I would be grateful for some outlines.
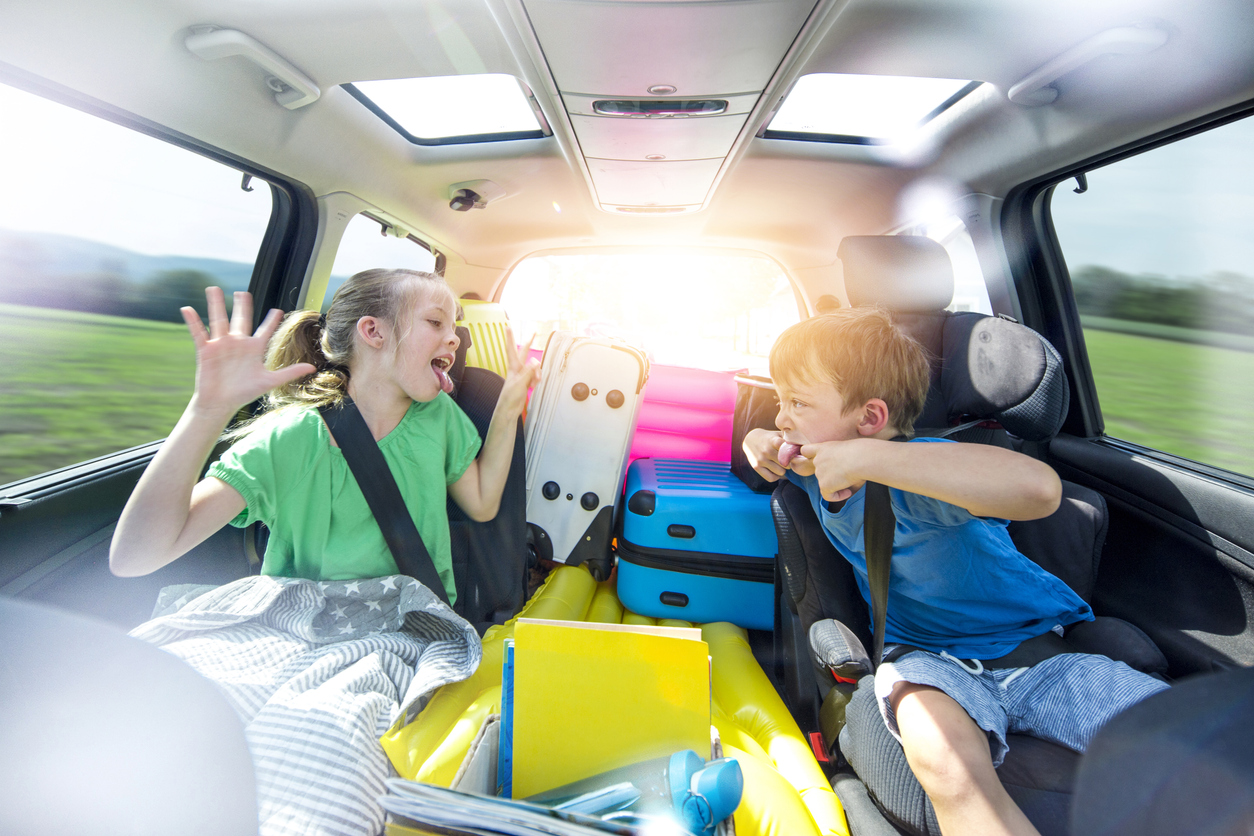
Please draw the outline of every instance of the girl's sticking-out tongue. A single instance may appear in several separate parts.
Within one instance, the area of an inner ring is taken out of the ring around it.
[[[800,455],[801,446],[790,442],[784,441],[779,449],[777,459],[780,465],[787,468],[792,459]]]
[[[452,380],[445,369],[441,365],[442,361],[438,359],[432,362],[432,368],[436,375],[440,383],[442,390],[446,393],[452,393],[454,386]]]

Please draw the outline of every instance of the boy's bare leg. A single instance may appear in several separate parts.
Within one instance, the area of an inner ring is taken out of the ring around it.
[[[987,733],[977,725],[956,701],[936,688],[902,682],[894,689],[891,699],[907,760],[913,772],[932,801],[942,833],[958,836],[989,836],[1007,834],[1018,836],[1039,836],[1038,832],[1005,791],[993,768]]]

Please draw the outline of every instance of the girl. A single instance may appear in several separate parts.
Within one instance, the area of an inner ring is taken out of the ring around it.
[[[380,445],[451,600],[455,597],[444,491],[475,521],[496,516],[514,447],[517,419],[538,376],[537,361],[524,362],[529,345],[513,358],[482,449],[474,426],[447,395],[453,386],[447,373],[457,347],[454,295],[441,278],[417,271],[375,269],[354,275],[337,291],[325,318],[312,311],[293,312],[280,326],[281,312],[273,309],[253,335],[251,294],[235,293],[233,314],[228,324],[222,290],[208,287],[209,332],[191,307],[181,309],[196,346],[196,387],[187,409],[139,481],[120,517],[110,548],[110,567],[117,576],[144,575],[172,562],[229,522],[240,527],[258,519],[271,529],[261,574],[321,580],[344,580],[397,574],[396,565],[360,489],[316,408],[351,396]],[[197,483],[204,462],[237,410],[268,392],[265,414],[230,435],[239,439]]]

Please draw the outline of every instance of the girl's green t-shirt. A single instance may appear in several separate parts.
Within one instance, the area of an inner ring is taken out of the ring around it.
[[[397,566],[370,509],[340,450],[332,445],[328,429],[314,408],[287,408],[262,417],[251,432],[228,449],[206,473],[238,490],[247,506],[231,523],[240,528],[258,520],[271,529],[261,574],[319,580],[349,580],[398,574]],[[472,422],[446,393],[440,393],[432,402],[413,403],[397,427],[378,443],[451,600],[456,597],[446,503],[448,485],[460,478],[477,455],[481,441]]]

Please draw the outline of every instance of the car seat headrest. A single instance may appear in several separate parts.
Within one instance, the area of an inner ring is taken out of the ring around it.
[[[898,235],[894,236],[847,236],[840,243],[836,256],[842,261],[846,293],[851,306],[879,305],[895,313],[925,313],[943,310],[952,302],[954,291],[954,275],[949,255],[940,244],[926,237]]]
[[[462,388],[462,381],[467,363],[468,350],[474,343],[469,329],[463,325],[456,325],[455,332],[459,339],[459,344],[454,356],[454,360],[449,368],[448,373],[454,385],[454,399]]]
[[[996,420],[1011,434],[1030,441],[1042,441],[1052,438],[1060,431],[1069,407],[1069,391],[1060,355],[1050,343],[1030,328],[1008,320],[975,313],[960,313],[949,317],[944,326],[944,352],[940,383],[949,416],[968,419],[989,418]]]

